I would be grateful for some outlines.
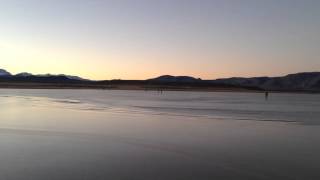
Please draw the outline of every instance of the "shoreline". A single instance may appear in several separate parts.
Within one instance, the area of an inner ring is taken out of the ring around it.
[[[292,91],[284,90],[262,90],[242,88],[230,87],[195,87],[179,86],[181,87],[173,86],[160,86],[155,85],[151,86],[133,85],[98,85],[94,84],[90,85],[86,84],[55,84],[23,83],[0,83],[0,89],[48,89],[48,90],[52,89],[61,90],[65,89],[76,90],[128,90],[145,91],[156,91],[160,92],[173,91],[198,92],[234,92],[257,93],[264,93],[267,91],[271,93],[283,93],[306,94],[320,94],[320,91],[298,91],[290,90]]]

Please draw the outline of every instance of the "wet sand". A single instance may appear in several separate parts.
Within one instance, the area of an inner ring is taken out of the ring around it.
[[[105,97],[110,106],[102,105],[97,102],[93,105],[93,101],[87,102],[80,98],[84,94],[91,96],[88,92],[60,91],[44,92],[38,91],[33,93],[19,92],[12,93],[4,92],[0,99],[0,148],[0,179],[13,180],[24,179],[29,180],[93,179],[138,180],[142,179],[195,180],[210,180],[214,179],[225,180],[241,179],[245,180],[276,179],[286,180],[297,179],[316,179],[320,178],[318,167],[320,160],[320,146],[318,142],[320,135],[320,127],[314,123],[301,123],[296,120],[290,121],[273,121],[218,119],[197,114],[191,115],[179,112],[179,115],[161,111],[137,111],[130,108],[138,104],[142,106],[142,101],[137,100],[154,98],[154,94],[143,96],[136,92],[111,93]],[[113,103],[124,100],[131,100],[126,102],[130,107],[120,107]],[[159,105],[160,100],[151,102]],[[150,101],[143,104],[150,107]],[[198,101],[190,102],[199,106]],[[112,95],[116,101],[111,103]],[[306,113],[311,112],[306,106]]]

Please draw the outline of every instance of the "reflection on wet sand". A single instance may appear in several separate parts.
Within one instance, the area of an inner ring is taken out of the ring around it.
[[[190,92],[184,94],[167,91],[165,96],[137,91],[83,91],[61,90],[30,90],[19,92],[1,90],[0,103],[0,144],[1,148],[0,157],[0,173],[4,179],[12,180],[25,179],[35,180],[40,179],[131,179],[193,179],[246,179],[279,179],[283,180],[320,178],[318,167],[320,146],[318,142],[320,135],[319,126],[319,105],[318,96],[310,95],[301,95],[301,101],[298,96],[282,94],[270,96],[267,104],[255,94],[211,93],[194,94]],[[307,119],[295,115],[301,112]],[[193,99],[188,104],[184,103],[187,98]],[[273,100],[274,96],[278,96],[277,100]]]

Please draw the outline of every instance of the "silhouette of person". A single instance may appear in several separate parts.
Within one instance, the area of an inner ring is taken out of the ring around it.
[[[267,90],[265,93],[265,100],[268,100],[269,94],[269,92]]]

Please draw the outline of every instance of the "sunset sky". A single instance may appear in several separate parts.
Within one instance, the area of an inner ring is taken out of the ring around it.
[[[275,76],[304,71],[320,71],[320,0],[314,0],[0,0],[0,67],[14,73],[27,71],[36,74],[46,73],[79,75],[86,78],[97,79],[144,79],[166,74],[177,75],[188,75],[208,79],[236,76]]]

